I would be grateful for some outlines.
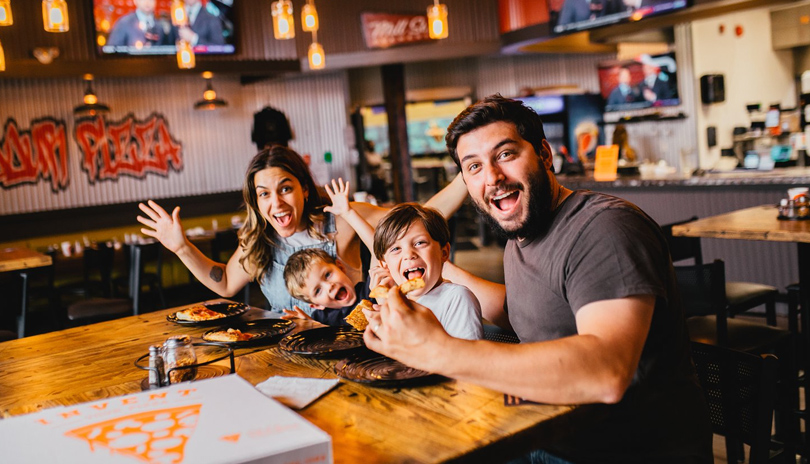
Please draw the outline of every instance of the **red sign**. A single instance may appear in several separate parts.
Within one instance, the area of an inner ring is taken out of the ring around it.
[[[121,174],[143,179],[149,172],[168,177],[170,167],[177,171],[183,170],[182,144],[172,138],[168,128],[168,124],[162,115],[154,114],[144,121],[138,121],[131,115],[116,123],[107,121],[99,116],[78,121],[75,130],[75,137],[82,154],[82,169],[87,172],[90,182],[93,183],[97,180],[117,179]]]
[[[361,13],[364,39],[368,48],[386,48],[397,45],[428,41],[430,40],[426,15],[410,15],[379,13]]]
[[[67,147],[65,122],[52,119],[33,120],[30,131],[20,130],[14,119],[8,119],[5,125],[3,137],[0,141],[0,186],[7,188],[26,183],[37,183],[39,178],[51,180],[51,189],[55,192],[65,189],[68,185],[69,177],[67,166]]]

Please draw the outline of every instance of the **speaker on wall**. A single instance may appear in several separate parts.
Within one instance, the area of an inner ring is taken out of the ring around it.
[[[725,101],[724,76],[721,74],[708,74],[700,77],[701,98],[702,104],[709,104]]]

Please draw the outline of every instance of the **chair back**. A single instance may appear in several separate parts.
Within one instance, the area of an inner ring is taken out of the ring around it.
[[[160,300],[160,305],[165,308],[165,303],[162,291],[162,254],[163,246],[158,242],[151,243],[137,243],[129,245],[129,255],[130,259],[129,276],[129,296],[132,300],[134,313],[136,315],[140,314],[140,308],[142,293],[142,288],[145,284],[149,285]],[[146,265],[155,264],[155,272],[146,272]]]
[[[98,243],[93,246],[89,246],[84,249],[83,262],[84,290],[84,294],[86,298],[92,297],[94,287],[99,288],[102,297],[108,298],[112,296],[112,274],[115,252],[114,248],[104,243]]]
[[[683,314],[687,318],[695,316],[717,316],[717,339],[722,345],[728,341],[725,283],[724,261],[716,260],[710,264],[700,265],[676,266],[674,268],[677,281]]]
[[[231,257],[229,256],[223,260],[221,255],[225,252],[231,253],[238,248],[239,244],[238,236],[236,231],[232,229],[222,230],[216,231],[213,239],[211,243],[211,247],[212,259],[219,262],[226,261]]]
[[[777,358],[772,355],[759,356],[722,347],[695,342],[691,342],[692,356],[709,408],[713,432],[726,437],[727,459],[729,463],[738,462],[740,448],[734,445],[740,441],[750,445],[750,464],[759,464],[768,462],[770,453],[771,431],[777,384]]]
[[[689,259],[694,259],[693,264],[698,265],[703,264],[700,237],[689,237],[673,236],[672,232],[673,226],[680,225],[697,220],[698,216],[694,216],[689,219],[661,226],[662,231],[668,243],[672,260],[673,263]]]

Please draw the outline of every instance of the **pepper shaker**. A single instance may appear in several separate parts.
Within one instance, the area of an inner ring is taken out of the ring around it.
[[[164,362],[161,353],[160,354],[161,348],[159,345],[153,345],[149,347],[149,376],[148,380],[150,389],[159,388],[163,386],[164,368]]]

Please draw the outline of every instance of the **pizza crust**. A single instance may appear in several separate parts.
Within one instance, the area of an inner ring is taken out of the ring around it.
[[[425,282],[421,277],[417,277],[419,278],[412,279],[402,283],[399,287],[401,292],[405,295],[413,291],[425,287]],[[374,298],[386,298],[390,288],[382,286],[378,286],[371,290],[369,297]]]
[[[348,316],[344,320],[357,330],[360,331],[364,331],[368,324],[368,322],[362,310],[364,309],[373,310],[371,301],[363,299],[356,306]]]
[[[205,335],[206,340],[224,342],[231,342],[248,341],[255,337],[255,334],[240,332],[242,331],[238,329],[228,328],[230,329],[211,332]]]

